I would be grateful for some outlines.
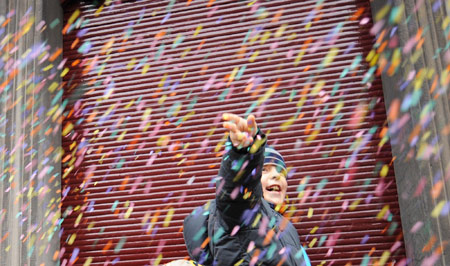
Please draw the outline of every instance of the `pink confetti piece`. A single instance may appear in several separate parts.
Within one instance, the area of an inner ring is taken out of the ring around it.
[[[421,221],[417,221],[419,222],[416,222],[410,230],[411,233],[416,233],[421,227],[422,229],[422,227],[424,223]]]

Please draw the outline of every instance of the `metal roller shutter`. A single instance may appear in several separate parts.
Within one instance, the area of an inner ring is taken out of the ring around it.
[[[61,265],[103,265],[108,261],[115,265],[144,265],[161,264],[187,255],[182,236],[182,221],[194,208],[214,197],[214,179],[218,170],[224,142],[224,131],[221,127],[221,114],[226,111],[242,115],[255,112],[259,124],[269,136],[269,143],[282,153],[291,169],[288,184],[289,208],[286,212],[297,229],[314,265],[340,265],[395,262],[405,257],[390,144],[379,145],[386,118],[380,79],[374,80],[369,87],[363,81],[370,64],[365,61],[374,41],[369,32],[371,26],[369,1],[343,0],[313,1],[142,1],[105,1],[101,7],[86,3],[68,4],[65,9],[64,50],[68,72],[64,74],[64,100],[67,105],[63,125],[63,167],[61,255]]]

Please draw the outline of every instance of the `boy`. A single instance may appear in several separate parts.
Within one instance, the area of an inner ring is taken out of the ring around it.
[[[275,150],[266,146],[266,136],[259,130],[254,116],[250,115],[246,120],[234,114],[225,113],[223,127],[229,131],[227,152],[222,159],[219,175],[222,179],[216,187],[216,199],[197,209],[184,220],[184,237],[190,257],[194,260],[203,265],[310,265],[309,259],[305,251],[300,244],[297,232],[293,225],[276,210],[283,204],[287,190],[286,167],[282,156]]]

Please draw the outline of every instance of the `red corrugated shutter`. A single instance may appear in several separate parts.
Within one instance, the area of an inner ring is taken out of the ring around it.
[[[141,1],[107,1],[100,7],[84,4],[67,6],[65,12],[66,33],[64,40],[64,55],[69,72],[64,76],[65,98],[68,102],[64,122],[63,182],[61,253],[61,264],[102,265],[107,261],[119,265],[148,265],[167,262],[187,255],[182,236],[182,220],[194,208],[214,197],[214,178],[218,171],[225,131],[221,128],[221,114],[226,111],[242,115],[255,113],[260,126],[269,136],[269,143],[281,152],[291,168],[288,193],[291,218],[314,265],[365,264],[381,258],[380,264],[395,262],[405,256],[390,147],[388,143],[379,148],[380,136],[386,117],[380,79],[374,80],[368,88],[362,81],[370,66],[365,60],[372,45],[369,1],[341,0],[315,1]]]

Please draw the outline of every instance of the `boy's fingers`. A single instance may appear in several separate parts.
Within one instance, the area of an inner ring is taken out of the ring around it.
[[[233,123],[227,122],[223,122],[223,127],[235,133],[237,133],[238,130],[237,129],[236,125]]]
[[[229,113],[224,113],[222,116],[223,120],[235,122],[233,123],[238,124],[241,118],[239,116]]]
[[[254,115],[250,115],[247,119],[247,123],[252,137],[256,134],[257,130],[257,128],[256,119]]]

